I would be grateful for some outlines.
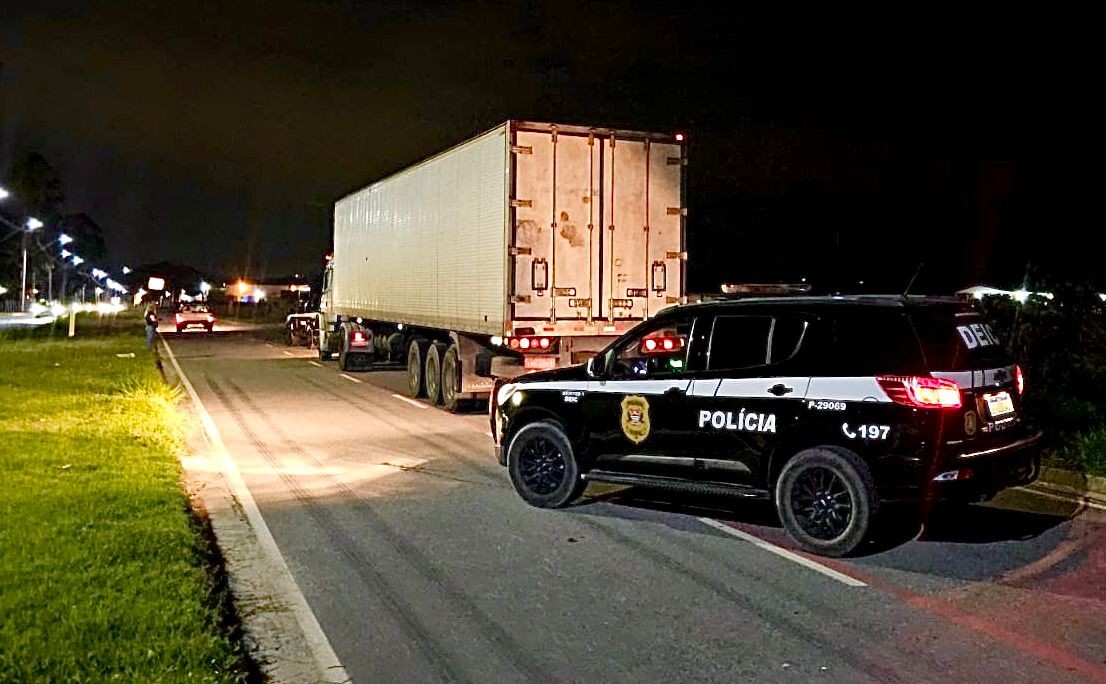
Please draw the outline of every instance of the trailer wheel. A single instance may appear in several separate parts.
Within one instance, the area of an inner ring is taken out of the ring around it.
[[[441,394],[443,408],[451,412],[457,412],[460,402],[458,396],[460,384],[460,366],[457,347],[454,343],[447,348],[441,363]]]
[[[429,344],[426,340],[414,339],[409,345],[407,357],[407,375],[409,395],[415,399],[423,396],[425,390],[424,361]]]
[[[436,405],[441,403],[442,394],[441,389],[442,382],[441,361],[444,353],[445,345],[434,341],[429,347],[426,354],[425,369],[425,380],[427,400],[431,403]]]

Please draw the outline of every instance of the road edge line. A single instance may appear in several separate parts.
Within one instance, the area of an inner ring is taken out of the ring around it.
[[[344,683],[351,680],[295,579],[237,466],[231,457],[211,416],[190,381],[185,374],[166,340],[161,339],[170,361],[198,414],[204,433],[221,463],[220,469],[231,488],[232,493],[251,526],[263,554],[267,557],[275,572],[271,580],[293,615],[302,632],[324,682]]]
[[[740,530],[713,519],[699,516],[698,520],[712,528],[742,540],[785,559],[796,563],[850,587],[868,587],[867,583],[816,562],[806,557],[783,548]]]

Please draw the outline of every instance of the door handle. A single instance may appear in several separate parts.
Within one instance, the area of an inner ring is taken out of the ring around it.
[[[793,389],[782,384],[776,384],[766,390],[770,393],[778,397],[792,392]]]

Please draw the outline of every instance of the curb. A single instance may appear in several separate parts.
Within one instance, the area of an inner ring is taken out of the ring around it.
[[[1024,488],[1032,491],[1036,491],[1080,503],[1088,504],[1094,507],[1106,507],[1106,477],[1092,476],[1077,472],[1059,468],[1043,466],[1037,480]]]
[[[224,564],[230,591],[241,626],[247,656],[261,672],[265,681],[274,684],[337,684],[350,681],[348,675],[327,643],[319,644],[317,622],[314,631],[305,628],[303,610],[297,605],[303,598],[283,561],[276,562],[266,548],[215,453],[217,449],[202,420],[196,420],[200,425],[189,435],[186,452],[181,455],[182,478],[188,495],[202,503]],[[183,386],[173,364],[163,364],[162,372],[169,385]],[[199,409],[185,392],[181,402],[189,414],[199,419]]]

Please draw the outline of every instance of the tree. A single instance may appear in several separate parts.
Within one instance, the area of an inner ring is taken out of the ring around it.
[[[92,263],[99,263],[106,254],[106,248],[103,230],[89,214],[81,212],[68,215],[60,222],[59,229],[74,238],[73,250]]]
[[[38,218],[48,225],[52,225],[60,218],[64,195],[61,182],[52,166],[41,153],[33,152],[15,163],[12,168],[6,184],[26,214]]]

